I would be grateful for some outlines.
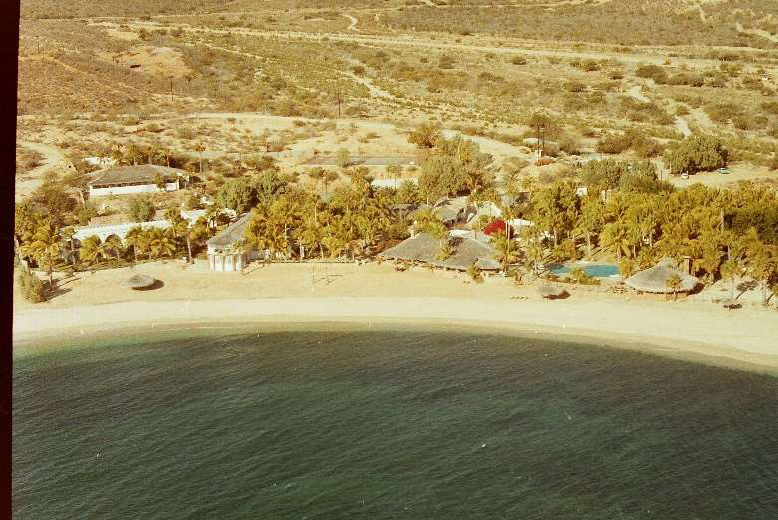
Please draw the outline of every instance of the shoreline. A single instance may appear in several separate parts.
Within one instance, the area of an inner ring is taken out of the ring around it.
[[[38,350],[45,345],[56,346],[64,337],[68,343],[77,337],[92,338],[142,333],[216,329],[246,330],[253,327],[265,330],[297,324],[319,326],[347,326],[351,328],[423,328],[433,331],[459,331],[476,334],[518,334],[526,336],[536,334],[573,343],[583,343],[636,351],[710,365],[778,376],[778,347],[769,340],[778,334],[778,320],[770,320],[760,312],[740,315],[723,329],[698,320],[693,309],[669,309],[659,313],[643,306],[600,302],[474,300],[436,297],[375,298],[353,297],[310,297],[306,298],[259,298],[255,299],[131,301],[68,307],[18,309],[15,313],[13,328],[13,348],[15,355]]]

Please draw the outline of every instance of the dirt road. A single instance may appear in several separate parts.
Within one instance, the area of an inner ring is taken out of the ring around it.
[[[58,170],[67,171],[74,170],[74,166],[57,147],[46,144],[28,141],[20,141],[16,144],[34,151],[43,156],[43,163],[31,171],[26,175],[24,180],[17,180],[15,188],[15,199],[17,202],[29,195],[42,184],[44,176],[49,172]]]

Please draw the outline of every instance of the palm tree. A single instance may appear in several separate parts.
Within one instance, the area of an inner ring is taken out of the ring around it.
[[[150,238],[149,243],[149,256],[154,258],[169,257],[173,256],[177,250],[174,239],[167,230],[162,230],[158,228],[151,228],[148,232]]]
[[[731,259],[724,262],[720,269],[723,280],[730,280],[731,295],[730,299],[733,300],[735,299],[734,293],[735,289],[735,278],[742,274],[742,268],[738,261]]]
[[[605,226],[600,236],[603,245],[617,255],[617,259],[620,263],[623,253],[628,255],[631,251],[629,247],[628,234],[628,230],[626,226],[620,219]]]
[[[93,235],[83,240],[79,252],[80,261],[88,266],[98,263],[103,256],[104,252],[100,239],[97,235]]]
[[[31,237],[31,241],[27,248],[28,256],[32,256],[39,265],[46,268],[48,274],[50,287],[53,283],[53,268],[59,256],[61,250],[60,245],[61,238],[56,227],[48,220],[44,220],[37,228],[35,232]]]
[[[759,247],[755,247],[749,255],[749,259],[747,268],[754,280],[759,282],[762,290],[763,302],[765,305],[768,300],[767,288],[770,282],[774,277],[776,273],[776,257],[774,252],[764,244]]]
[[[591,259],[591,235],[598,233],[602,228],[605,218],[605,208],[598,196],[588,195],[582,200],[581,214],[576,228],[576,232],[584,232],[587,244],[587,259]]]
[[[201,143],[203,142],[197,142],[194,147],[194,151],[198,152],[199,158],[199,172],[201,176],[202,174],[202,152],[205,151],[205,146]]]
[[[68,226],[62,230],[61,236],[63,240],[68,242],[68,255],[74,265],[75,263],[75,258],[74,251],[75,251],[73,239],[75,234],[75,228],[72,226]]]
[[[495,257],[502,265],[502,269],[503,273],[507,273],[508,265],[515,263],[518,259],[518,249],[515,241],[510,238],[506,234],[499,232],[492,236],[491,241],[492,244],[495,249]]]
[[[139,253],[142,254],[146,249],[148,245],[148,238],[144,230],[139,226],[135,226],[129,230],[125,236],[125,243],[133,248],[134,261],[137,262]]]
[[[112,251],[115,256],[117,261],[119,261],[123,248],[122,240],[116,235],[111,235],[107,237],[104,243],[104,247],[106,251]]]
[[[677,300],[677,292],[680,288],[682,284],[682,281],[679,275],[673,273],[666,281],[666,286],[672,290],[674,296],[674,300]]]

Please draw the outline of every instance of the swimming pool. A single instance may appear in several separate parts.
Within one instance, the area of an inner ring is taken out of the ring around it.
[[[583,269],[585,273],[592,277],[605,278],[616,276],[620,274],[618,266],[611,264],[551,264],[547,266],[552,275],[562,275],[570,273],[575,267],[579,267]]]

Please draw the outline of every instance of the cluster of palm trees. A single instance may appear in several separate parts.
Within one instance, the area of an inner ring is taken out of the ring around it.
[[[680,262],[685,258],[691,259],[691,272],[707,283],[721,278],[732,279],[744,274],[761,283],[764,290],[775,281],[778,274],[778,200],[775,189],[748,184],[731,189],[713,189],[698,185],[669,193],[644,193],[614,192],[605,197],[596,193],[577,197],[575,181],[564,181],[537,189],[532,194],[527,216],[537,224],[531,232],[536,236],[544,231],[550,236],[548,256],[557,261],[577,260],[584,255],[591,258],[594,246],[619,262],[623,277],[649,267],[665,256]]]
[[[49,217],[42,213],[30,212],[23,206],[19,206],[16,211],[15,236],[17,243],[17,253],[20,258],[31,260],[47,271],[50,285],[53,281],[53,270],[59,266],[66,266],[68,261],[89,267],[111,260],[122,261],[131,251],[133,260],[169,258],[185,254],[191,260],[194,248],[199,248],[215,232],[214,225],[219,219],[220,213],[218,209],[210,212],[192,225],[181,216],[180,210],[171,207],[166,213],[166,218],[172,225],[168,228],[145,228],[139,225],[129,230],[123,240],[114,234],[102,241],[97,235],[84,238],[77,250],[74,245],[74,227],[59,228]]]
[[[252,209],[250,219],[245,229],[243,245],[256,248],[262,251],[269,251],[271,258],[287,258],[296,254],[300,260],[314,256],[334,258],[370,254],[370,248],[382,240],[407,237],[407,227],[392,211],[393,198],[387,189],[374,189],[359,170],[353,172],[350,185],[340,186],[326,203],[315,194],[298,188],[291,187],[281,194],[263,199]]]

